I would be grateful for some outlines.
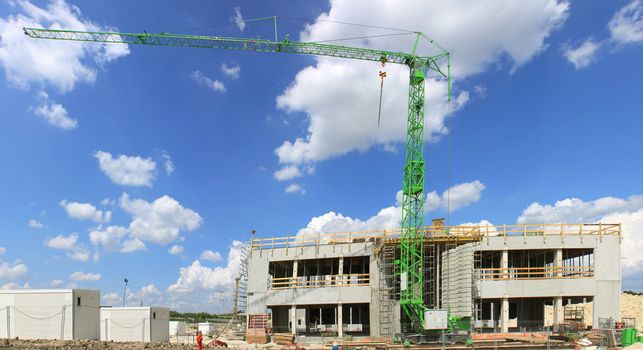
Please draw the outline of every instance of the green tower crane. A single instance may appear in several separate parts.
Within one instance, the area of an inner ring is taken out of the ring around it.
[[[448,99],[451,100],[450,81],[450,54],[426,35],[415,31],[415,41],[410,53],[343,46],[314,42],[300,42],[287,39],[279,41],[276,34],[276,16],[275,21],[275,40],[210,36],[202,36],[162,33],[158,34],[140,33],[102,32],[23,28],[25,34],[31,38],[86,42],[170,46],[300,54],[336,57],[405,65],[409,67],[409,88],[405,160],[403,180],[403,189],[400,248],[400,257],[397,271],[400,281],[400,303],[405,313],[411,321],[414,329],[421,331],[424,322],[423,281],[422,266],[424,252],[423,248],[424,236],[422,229],[424,217],[424,200],[425,172],[424,149],[425,81],[427,73],[433,71],[448,81]],[[425,40],[437,50],[438,54],[430,56],[422,56],[416,53],[420,40]],[[446,69],[443,67],[446,60]]]

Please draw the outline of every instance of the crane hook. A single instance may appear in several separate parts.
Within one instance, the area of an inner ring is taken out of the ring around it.
[[[380,126],[381,116],[382,103],[383,85],[384,79],[387,75],[386,71],[379,71],[379,75],[381,79],[380,92],[379,102],[378,119],[378,127]],[[385,63],[386,62],[382,61],[382,67],[384,67]]]

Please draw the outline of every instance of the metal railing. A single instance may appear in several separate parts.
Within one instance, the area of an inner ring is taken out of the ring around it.
[[[368,286],[370,281],[368,272],[363,274],[352,274],[332,275],[310,276],[285,277],[283,278],[271,278],[269,281],[269,289],[274,289],[307,288],[336,287],[341,287]]]
[[[529,267],[489,268],[484,268],[476,269],[476,277],[480,280],[527,280],[550,279],[590,278],[594,276],[594,268],[591,266],[548,266],[546,267]]]
[[[536,224],[461,226],[426,226],[421,229],[426,240],[435,241],[480,240],[487,237],[536,236],[562,236],[595,235],[601,236],[616,235],[621,236],[621,224],[615,224],[593,223],[594,224]],[[299,235],[262,238],[252,238],[250,242],[250,254],[255,250],[272,250],[282,248],[301,248],[309,246],[349,244],[374,242],[378,240],[389,240],[394,241],[400,238],[402,233],[402,229],[392,229],[388,230],[376,230],[329,233],[297,234]]]

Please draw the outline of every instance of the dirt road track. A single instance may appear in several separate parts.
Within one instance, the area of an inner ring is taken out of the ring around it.
[[[0,349],[33,349],[56,350],[70,349],[73,350],[97,350],[101,349],[120,350],[141,350],[145,349],[158,350],[192,350],[196,349],[196,345],[179,344],[175,344],[164,342],[149,343],[135,342],[109,342],[86,340],[67,341],[53,340],[40,340],[0,339]]]

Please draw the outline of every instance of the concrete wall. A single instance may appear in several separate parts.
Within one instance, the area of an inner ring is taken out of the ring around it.
[[[471,316],[473,297],[501,299],[523,297],[573,297],[592,296],[594,300],[593,324],[598,324],[597,319],[603,317],[620,318],[620,236],[578,235],[559,236],[548,235],[544,236],[530,236],[488,237],[479,242],[466,244],[443,254],[442,272],[452,271],[450,275],[443,275],[442,288],[443,307],[450,306],[453,313],[462,316]],[[330,241],[328,245],[276,249],[254,250],[249,260],[248,297],[248,313],[266,313],[269,306],[282,306],[321,304],[369,303],[372,336],[380,335],[379,318],[379,258],[373,254],[374,242],[331,245]],[[581,279],[522,280],[497,281],[479,281],[472,291],[474,252],[535,249],[571,249],[591,247],[594,251],[594,277]],[[284,261],[347,257],[352,256],[370,256],[370,285],[362,287],[330,287],[272,290],[268,290],[268,266],[270,261]]]
[[[298,305],[350,303],[371,303],[372,288],[377,287],[376,272],[371,274],[370,286],[350,287],[328,287],[273,290],[268,289],[268,270],[270,261],[283,261],[347,257],[368,256],[372,254],[373,242],[362,243],[344,244],[276,249],[272,250],[267,249],[262,251],[254,250],[248,262],[248,284],[247,291],[248,313],[266,313],[268,306],[276,305]],[[376,263],[376,258],[370,257],[370,268],[373,273]]]
[[[510,298],[521,297],[543,297],[572,296],[592,296],[596,294],[596,289],[597,283],[591,278],[585,278],[581,279],[551,279],[535,280],[479,281],[480,291],[480,297],[484,299],[489,298],[502,298],[506,296]]]
[[[379,318],[379,259],[373,254],[374,242],[369,242],[358,243],[289,248],[283,248],[271,250],[253,251],[248,263],[248,286],[247,291],[248,313],[266,313],[269,306],[279,306],[333,304],[369,303],[369,312],[371,336],[376,336],[380,335]],[[274,290],[268,289],[268,276],[269,262],[347,257],[358,257],[361,256],[369,256],[369,286],[361,286],[301,288]]]
[[[474,246],[470,244],[465,244],[453,249],[443,252],[441,257],[442,285],[442,309],[446,309],[450,308],[452,314],[462,317],[468,317],[472,316],[472,281]]]
[[[169,309],[165,308],[135,307],[104,307],[100,309],[100,318],[101,326],[100,339],[104,341],[169,341]],[[153,317],[156,312],[156,318]]]
[[[487,281],[479,281],[478,286],[481,298],[526,297],[575,297],[594,296],[593,324],[598,324],[598,318],[609,318],[620,319],[620,301],[621,283],[620,260],[620,237],[613,235],[606,236],[588,235],[550,236],[528,236],[492,237],[483,239],[480,243],[470,243],[479,251],[495,251],[525,249],[564,249],[591,248],[594,252],[594,278],[529,280]]]
[[[0,337],[18,337],[24,339],[98,339],[98,330],[99,310],[98,306],[99,292],[88,290],[67,290],[14,290],[0,291]],[[81,306],[77,305],[76,295],[81,296]]]

